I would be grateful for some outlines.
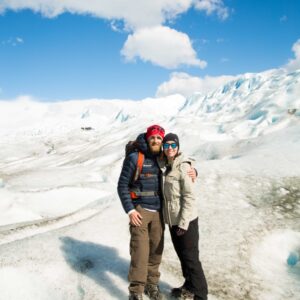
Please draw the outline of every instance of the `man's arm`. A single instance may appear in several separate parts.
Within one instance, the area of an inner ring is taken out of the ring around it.
[[[118,194],[125,212],[129,215],[131,225],[140,226],[141,224],[141,220],[142,218],[140,214],[136,211],[131,199],[129,190],[129,186],[136,170],[137,157],[138,156],[134,153],[124,159],[123,165],[120,176],[118,182]]]
[[[191,177],[193,183],[194,181],[195,183],[196,177],[197,179],[198,174],[197,170],[193,167],[191,167],[187,170],[187,174]]]

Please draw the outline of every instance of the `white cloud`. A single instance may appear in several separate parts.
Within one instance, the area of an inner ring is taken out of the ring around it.
[[[113,20],[110,22],[111,28],[112,30],[116,32],[122,32],[123,30],[123,23],[119,21],[115,20]]]
[[[16,37],[16,42],[20,43],[24,43],[24,40],[22,38],[18,37]]]
[[[17,45],[25,43],[24,42],[24,40],[23,39],[19,37],[14,37],[16,38],[9,38],[8,40],[4,40],[0,43],[3,45],[17,46]]]
[[[294,59],[290,59],[288,63],[285,66],[285,68],[289,71],[293,71],[299,69],[300,69],[300,39],[298,39],[293,45],[292,50],[294,53],[295,58]]]
[[[220,19],[224,20],[228,18],[229,14],[229,9],[224,5],[223,0],[195,0],[194,3],[196,9],[200,10],[205,11],[207,15],[210,15],[216,12]]]
[[[168,27],[162,26],[157,26],[150,28],[143,28],[128,36],[128,38],[121,52],[124,57],[129,61],[131,61],[138,57],[142,60],[148,62],[167,68],[176,68],[181,65],[189,65],[202,68],[206,67],[207,63],[197,58],[188,35],[177,31]]]
[[[204,78],[193,76],[191,76],[188,74],[180,72],[175,72],[170,75],[170,80],[161,84],[157,89],[156,94],[157,97],[162,97],[167,96],[173,94],[183,94],[186,98],[190,96],[196,92],[200,92],[201,94],[205,94],[214,90],[220,87],[226,83],[237,78],[234,76],[220,76],[216,77],[206,76]]]
[[[221,0],[161,0],[157,1],[141,0],[92,0],[88,1],[76,0],[8,0],[0,2],[0,12],[9,9],[15,10],[28,9],[38,12],[47,17],[54,17],[65,12],[80,14],[89,14],[101,18],[111,20],[116,19],[123,20],[128,27],[132,29],[143,27],[154,26],[162,24],[167,20],[175,18],[179,14],[184,13],[194,5],[196,9],[204,10],[209,14],[216,12],[222,19],[224,14],[221,10],[226,10]]]
[[[162,22],[163,18],[163,13],[159,5],[153,5],[151,6],[147,5],[145,0],[134,1],[134,5],[130,5],[129,0],[92,0],[88,1],[76,0],[8,0],[0,4],[0,11],[3,11],[7,9],[17,10],[26,9],[30,9],[41,14],[46,17],[52,18],[66,12],[77,14],[88,14],[100,18],[111,20],[123,20],[129,28],[134,28],[140,26],[145,26]],[[144,14],[139,13],[143,8],[143,4],[149,9],[149,13],[143,17],[140,16]]]
[[[200,39],[199,42],[203,45],[209,44],[209,40],[205,39]]]
[[[185,34],[163,26],[167,22],[176,21],[176,17],[192,8],[205,12],[209,15],[216,13],[222,19],[228,18],[228,8],[224,5],[223,0],[118,0],[91,0],[87,1],[79,0],[6,0],[0,2],[0,13],[10,9],[15,10],[30,9],[43,15],[50,18],[54,17],[66,12],[77,14],[85,14],[108,20],[110,21],[112,30],[118,31],[123,30],[131,32],[121,52],[127,60],[132,60],[137,57],[144,61],[148,61],[157,65],[168,68],[175,68],[182,64],[204,68],[207,62],[198,59],[189,37]]]
[[[216,13],[221,19],[225,19],[228,15],[228,10],[225,6],[222,0],[155,0],[151,1],[147,0],[92,0],[88,1],[78,0],[6,0],[0,2],[0,12],[10,9],[15,10],[29,9],[42,14],[47,17],[54,17],[66,12],[81,14],[89,14],[93,16],[110,20],[124,20],[125,26],[133,30],[137,28],[161,25],[166,21],[174,19],[178,15],[183,13],[193,7],[199,10],[204,11],[208,14]]]

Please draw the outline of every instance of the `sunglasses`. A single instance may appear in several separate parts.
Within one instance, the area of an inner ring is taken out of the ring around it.
[[[177,145],[176,143],[170,143],[172,144],[166,143],[164,144],[163,145],[163,149],[165,150],[169,149],[170,146],[172,149],[174,149],[178,146]]]

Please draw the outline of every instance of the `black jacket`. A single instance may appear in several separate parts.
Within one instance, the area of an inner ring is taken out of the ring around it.
[[[134,182],[132,182],[136,169],[138,153],[137,151],[130,154],[124,160],[118,183],[118,193],[124,209],[126,213],[133,209],[138,205],[140,205],[144,208],[154,210],[160,210],[162,201],[161,188],[161,172],[157,162],[157,155],[153,155],[150,151],[145,136],[145,132],[137,137],[138,149],[145,155],[144,159],[142,171],[138,179]],[[130,194],[130,190],[137,190],[143,192],[154,192],[154,195],[148,196],[141,196],[137,199],[131,199]]]

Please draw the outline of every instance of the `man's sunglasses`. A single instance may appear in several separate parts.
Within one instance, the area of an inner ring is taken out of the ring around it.
[[[173,150],[174,149],[178,146],[177,145],[176,143],[167,143],[163,144],[163,149],[165,150],[169,149],[170,146]]]

